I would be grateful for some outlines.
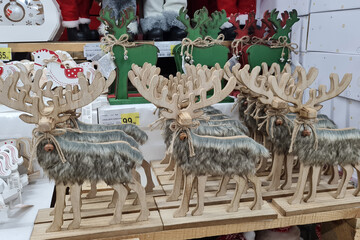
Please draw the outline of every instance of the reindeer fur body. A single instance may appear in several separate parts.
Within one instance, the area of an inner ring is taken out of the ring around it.
[[[87,124],[82,122],[78,120],[76,120],[79,128],[79,130],[90,132],[97,132],[113,130],[121,130],[132,137],[136,141],[142,145],[143,144],[148,140],[148,136],[145,132],[135,125],[133,124],[110,125],[92,124]]]
[[[103,180],[106,184],[111,185],[118,183],[129,183],[132,179],[131,169],[132,169],[141,164],[143,157],[140,151],[126,142],[121,141],[114,143],[93,143],[70,141],[58,136],[57,139],[67,161],[64,164],[60,159],[57,150],[55,149],[51,152],[47,152],[43,150],[48,141],[45,140],[40,143],[37,149],[38,162],[51,179],[55,180],[56,184],[61,183],[65,185],[77,183],[82,184],[85,180],[96,181]]]
[[[195,154],[197,154],[193,157],[189,157],[189,151],[188,138],[186,141],[182,141],[178,138],[175,139],[174,148],[174,156],[178,164],[183,170],[186,175],[192,174],[196,176],[200,176],[209,174],[214,175],[233,175],[246,176],[249,174],[254,174],[256,161],[260,156],[268,157],[268,152],[265,147],[257,143],[250,138],[245,136],[225,137],[202,136],[195,134],[191,129],[191,137],[193,142]]]
[[[294,150],[298,156],[300,161],[306,165],[315,166],[322,166],[326,164],[333,165],[343,165],[352,164],[357,165],[360,161],[360,129],[337,129],[335,130],[331,129],[317,128],[316,131],[318,139],[318,148],[316,151],[313,146],[314,142],[314,135],[313,131],[310,137],[305,137],[301,136],[301,133],[305,127],[301,127],[297,135],[294,145]]]

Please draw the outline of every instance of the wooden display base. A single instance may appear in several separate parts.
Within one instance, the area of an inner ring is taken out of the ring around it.
[[[289,205],[286,200],[294,193],[298,174],[294,174],[292,189],[267,192],[265,177],[259,177],[263,183],[262,191],[264,204],[261,210],[250,211],[249,206],[253,200],[253,190],[249,188],[248,193],[242,195],[238,212],[228,213],[226,209],[233,195],[235,184],[232,179],[228,185],[228,190],[225,196],[214,197],[220,181],[220,177],[210,177],[206,184],[205,193],[205,208],[202,216],[191,216],[190,214],[195,205],[196,199],[196,193],[190,203],[190,209],[186,217],[178,218],[173,218],[173,213],[180,204],[180,196],[178,201],[165,202],[173,186],[173,180],[169,179],[173,172],[165,172],[166,164],[159,164],[161,161],[152,161],[151,165],[157,178],[161,184],[155,188],[153,192],[147,193],[147,203],[152,213],[148,222],[134,222],[139,213],[139,205],[133,205],[136,194],[132,192],[129,194],[124,207],[122,224],[110,225],[108,223],[112,217],[113,209],[107,208],[112,196],[113,190],[104,184],[98,184],[97,196],[92,199],[85,199],[86,194],[90,189],[90,184],[83,186],[82,202],[83,204],[81,209],[82,219],[80,230],[66,230],[73,217],[70,211],[70,202],[67,196],[64,218],[64,224],[60,232],[44,233],[54,217],[49,215],[52,209],[41,209],[38,213],[31,239],[110,239],[169,240],[188,239],[275,228],[340,220],[349,228],[349,224],[342,219],[348,219],[353,223],[360,214],[360,201],[360,197],[355,197],[351,195],[354,189],[347,190],[346,199],[334,199],[331,195],[336,192],[337,185],[327,185],[328,176],[322,176],[315,202],[298,205]],[[360,224],[355,223],[351,236],[360,236]],[[343,238],[342,240],[353,239],[357,238]]]
[[[55,232],[46,233],[46,229],[52,224],[50,223],[35,224],[32,234],[31,239],[81,239],[92,239],[97,238],[112,237],[122,235],[137,234],[160,231],[164,228],[158,211],[151,211],[148,221],[140,222],[135,222],[138,215],[138,213],[123,214],[122,219],[122,223],[115,225],[108,225],[113,216],[95,217],[82,219],[81,226],[79,229],[73,230],[67,230],[67,226],[72,222],[69,220],[64,221],[61,231]]]
[[[215,225],[221,224],[223,225],[231,223],[240,223],[254,221],[258,220],[275,219],[278,215],[276,211],[265,201],[261,210],[250,210],[250,206],[253,202],[248,202],[244,203],[240,203],[240,208],[239,206],[238,212],[233,212],[229,213],[225,211],[228,204],[224,204],[211,206],[205,206],[203,216],[191,216],[190,214],[192,210],[191,207],[189,212],[186,217],[173,218],[173,214],[175,211],[175,209],[164,209],[160,210],[160,214],[162,219],[164,223],[164,230],[169,230],[173,229],[186,228],[197,226],[199,227]]]
[[[273,199],[273,203],[279,210],[284,216],[291,216],[312,213],[328,211],[350,208],[360,207],[360,197],[355,197],[351,194],[355,191],[353,190],[347,190],[346,197],[342,199],[336,199],[333,197],[335,192],[333,191],[329,192],[317,193],[316,198],[314,202],[297,204],[289,204],[288,201],[289,198],[279,198]],[[360,213],[360,208],[358,208],[358,213]]]

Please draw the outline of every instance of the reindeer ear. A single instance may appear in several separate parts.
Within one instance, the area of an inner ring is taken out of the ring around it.
[[[38,123],[34,117],[30,115],[26,114],[21,114],[19,117],[21,120],[27,123],[32,124],[36,124]]]

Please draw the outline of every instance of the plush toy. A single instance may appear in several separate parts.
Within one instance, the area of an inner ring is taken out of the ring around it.
[[[67,28],[68,40],[73,41],[98,40],[99,40],[99,35],[97,31],[89,29],[90,17],[89,13],[93,2],[93,0],[57,0],[60,7],[63,20],[62,25]]]
[[[180,40],[186,36],[185,27],[181,22],[177,20],[177,17],[181,8],[186,8],[187,4],[187,0],[144,0],[144,18],[140,20],[141,26],[147,40],[155,40],[160,41],[164,39],[164,32],[167,32],[169,36],[169,40]]]

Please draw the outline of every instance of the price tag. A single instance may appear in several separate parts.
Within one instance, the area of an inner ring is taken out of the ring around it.
[[[174,51],[173,53],[174,47],[177,45],[171,45],[170,48],[171,52],[171,56],[174,56]]]
[[[140,123],[139,112],[134,112],[136,113],[125,113],[121,114],[121,123],[124,124],[131,124],[140,125]]]
[[[3,60],[8,61],[12,60],[11,49],[12,48],[0,48],[0,60]]]

